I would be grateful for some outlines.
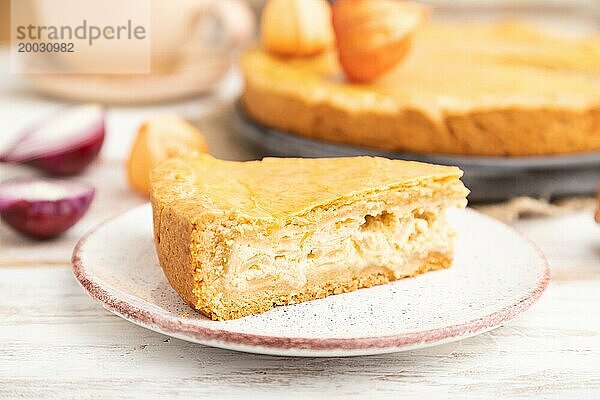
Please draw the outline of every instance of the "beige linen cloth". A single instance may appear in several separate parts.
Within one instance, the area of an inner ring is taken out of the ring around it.
[[[510,222],[518,219],[555,216],[583,210],[593,210],[596,206],[596,200],[591,197],[581,197],[567,198],[552,202],[542,199],[536,199],[528,197],[518,197],[503,202],[481,205],[472,205],[477,210],[504,222]],[[227,103],[220,103],[215,105],[212,112],[194,123],[207,138],[211,154],[219,158],[231,160],[247,160],[256,159],[257,153],[241,141],[233,131],[231,120],[232,106]]]

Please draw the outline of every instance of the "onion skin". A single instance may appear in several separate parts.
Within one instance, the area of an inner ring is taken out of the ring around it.
[[[43,122],[38,122],[35,127],[28,130],[23,134],[17,142],[12,145],[10,149],[0,156],[0,162],[29,165],[38,169],[51,176],[73,176],[82,173],[97,157],[104,143],[106,126],[106,115],[103,109],[97,119],[82,132],[82,141],[66,143],[63,149],[56,149],[31,157],[24,157],[15,155],[15,150],[27,145],[28,140],[35,130],[42,126]]]
[[[103,124],[101,132],[93,141],[86,142],[63,153],[45,157],[40,157],[23,162],[24,164],[32,166],[54,176],[73,176],[82,173],[97,157],[102,147],[105,135]]]
[[[0,201],[0,219],[10,226],[18,232],[26,236],[37,239],[47,239],[55,237],[63,233],[79,221],[87,211],[95,195],[95,191],[91,186],[87,192],[78,194],[77,196],[54,200],[32,200],[20,199],[12,200],[3,204]]]

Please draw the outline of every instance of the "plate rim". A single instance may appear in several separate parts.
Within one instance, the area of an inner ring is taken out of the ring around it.
[[[71,259],[74,276],[87,294],[109,311],[131,322],[149,329],[156,328],[159,332],[171,336],[210,345],[209,342],[219,342],[236,346],[261,347],[273,350],[303,350],[316,352],[323,351],[356,351],[374,349],[396,349],[432,346],[438,343],[445,343],[486,332],[513,319],[531,307],[540,297],[547,287],[551,278],[549,263],[543,252],[533,241],[513,227],[470,208],[464,211],[478,216],[511,231],[525,241],[535,252],[540,260],[543,272],[535,287],[512,304],[484,316],[462,323],[431,329],[393,335],[346,338],[316,338],[273,336],[238,332],[195,325],[182,320],[163,315],[159,312],[147,310],[130,303],[108,290],[87,273],[82,257],[82,253],[87,242],[98,230],[115,220],[142,208],[151,207],[148,202],[118,214],[98,224],[87,232],[75,245]]]

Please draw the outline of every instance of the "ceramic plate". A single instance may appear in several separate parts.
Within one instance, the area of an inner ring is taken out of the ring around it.
[[[110,311],[132,322],[152,330],[181,339],[221,348],[266,354],[294,356],[351,356],[394,352],[425,347],[466,338],[495,328],[517,316],[536,301],[548,284],[549,272],[545,259],[534,245],[509,227],[471,210],[450,212],[450,219],[459,232],[455,260],[451,268],[397,281],[393,283],[294,305],[278,307],[264,314],[228,321],[213,321],[190,309],[169,285],[158,264],[153,244],[150,204],[134,209],[97,227],[80,240],[73,253],[74,274],[88,294]]]

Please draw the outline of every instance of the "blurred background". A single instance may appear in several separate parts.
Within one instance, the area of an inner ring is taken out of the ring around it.
[[[63,107],[92,102],[106,106],[106,135],[97,166],[88,170],[82,178],[102,187],[108,178],[113,186],[100,189],[100,196],[121,198],[119,208],[123,209],[147,200],[129,189],[126,176],[114,171],[123,171],[140,127],[149,118],[158,114],[176,115],[189,122],[205,136],[211,154],[224,159],[247,160],[269,155],[312,156],[333,156],[343,154],[343,149],[317,144],[293,140],[273,141],[268,131],[257,132],[256,125],[240,116],[236,105],[243,87],[243,80],[238,64],[239,56],[245,48],[257,45],[262,0],[187,0],[177,4],[181,14],[165,14],[174,7],[170,1],[153,0],[153,33],[160,32],[164,43],[153,43],[152,75],[52,74],[14,74],[10,72],[9,49],[10,0],[0,0],[0,136],[0,153],[12,145],[29,126],[54,114]],[[600,155],[594,153],[584,160],[567,160],[576,168],[562,168],[563,161],[544,160],[542,164],[531,163],[527,160],[493,160],[470,158],[433,159],[441,163],[458,164],[466,170],[466,182],[473,190],[472,202],[511,201],[518,197],[524,210],[554,210],[555,205],[548,202],[578,196],[592,196],[600,179]],[[600,29],[600,0],[550,0],[546,1],[512,0],[482,1],[478,0],[446,1],[422,1],[433,7],[432,18],[458,21],[527,20],[574,37],[597,33]],[[0,165],[0,178],[40,175],[38,171],[12,164]],[[355,149],[353,154],[371,154],[368,149]],[[181,28],[182,34],[169,29],[174,26]],[[535,203],[522,201],[523,195]],[[554,172],[548,174],[550,164]],[[191,20],[190,15],[200,16]]]

